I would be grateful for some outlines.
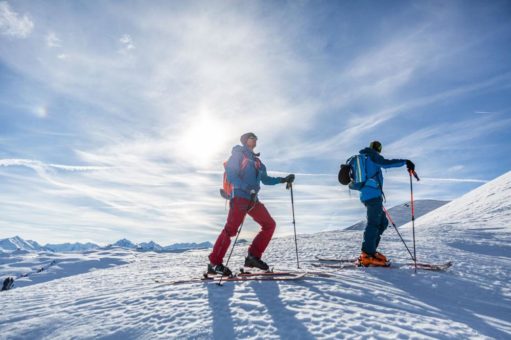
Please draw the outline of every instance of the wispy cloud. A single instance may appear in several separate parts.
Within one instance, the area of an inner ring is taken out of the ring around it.
[[[48,47],[52,48],[56,48],[61,47],[61,41],[56,34],[57,33],[51,32],[49,32],[46,36],[46,43]]]
[[[25,38],[29,36],[33,29],[34,25],[30,18],[26,15],[21,16],[16,12],[12,10],[8,2],[4,1],[0,1],[0,34],[15,38]]]
[[[136,48],[135,47],[135,46],[132,39],[130,35],[126,34],[124,34],[119,40],[119,41],[121,45],[121,49],[118,51],[122,53],[127,53]]]

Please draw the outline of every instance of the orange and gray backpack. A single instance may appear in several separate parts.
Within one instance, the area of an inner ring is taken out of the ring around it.
[[[220,193],[221,197],[227,200],[229,200],[233,198],[234,189],[234,185],[230,182],[229,182],[227,174],[227,165],[228,161],[224,161],[223,165],[224,167],[223,181],[223,185],[221,189],[220,188]],[[242,172],[247,166],[249,162],[249,158],[244,154],[243,153],[243,158],[240,165],[240,175]],[[257,170],[259,169],[261,165],[261,160],[260,162],[259,158],[255,157],[255,166]]]

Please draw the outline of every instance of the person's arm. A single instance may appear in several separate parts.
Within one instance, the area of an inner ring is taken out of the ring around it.
[[[272,177],[267,174],[267,171],[265,165],[261,163],[261,167],[259,170],[261,173],[261,182],[266,185],[275,185],[281,183],[283,183],[283,177]]]
[[[404,159],[386,159],[382,156],[378,154],[372,154],[374,155],[369,155],[372,161],[376,164],[383,168],[387,168],[400,167],[406,164],[406,160]]]

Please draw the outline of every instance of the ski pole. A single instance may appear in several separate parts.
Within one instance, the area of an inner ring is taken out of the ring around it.
[[[292,183],[288,182],[286,186],[286,189],[290,189],[291,198],[292,208],[293,223],[294,229],[294,236],[296,253],[297,263],[297,268],[300,269],[299,264],[298,248],[297,243],[296,225],[295,218],[294,203],[293,190]]]
[[[414,259],[414,257],[406,243],[401,235],[401,234],[396,226],[389,213],[384,206],[383,209],[389,220],[399,236],[402,242],[406,248],[412,259],[413,261]]]
[[[228,257],[226,263],[225,267],[227,267],[229,263],[231,257],[242,229],[246,216],[254,206],[255,204],[256,194],[254,190],[252,190],[251,193],[251,198],[248,206],[246,212],[245,216],[244,216],[239,228],[234,242]],[[222,275],[220,278],[219,282],[217,284],[222,287],[222,281],[224,276]]]
[[[416,248],[415,229],[415,225],[414,220],[415,222],[414,213],[414,204],[413,191],[412,178],[412,174],[419,182],[419,178],[417,175],[414,170],[409,169],[410,186],[411,200],[411,205],[412,223],[413,239],[414,257],[413,255],[415,268],[415,274],[417,271],[417,265]]]

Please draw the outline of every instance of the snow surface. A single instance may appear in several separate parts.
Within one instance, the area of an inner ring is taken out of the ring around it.
[[[391,217],[396,226],[399,227],[405,224],[410,221],[411,215],[411,211],[410,202],[406,202],[406,203],[398,205],[388,209],[388,213]],[[430,200],[416,200],[414,203],[414,214],[416,219],[448,203],[448,201]],[[345,229],[346,230],[364,230],[366,225],[366,221],[365,219]]]
[[[194,283],[178,285],[155,284],[154,279],[168,280],[198,277],[206,267],[208,250],[195,250],[182,253],[144,253],[115,249],[84,253],[82,258],[59,269],[53,267],[31,277],[32,283],[0,293],[0,338],[22,338],[65,339],[74,338],[143,339],[164,338],[267,339],[362,338],[511,339],[511,291],[510,276],[511,254],[511,171],[460,198],[416,220],[415,224],[418,259],[424,261],[454,261],[453,267],[447,272],[414,271],[410,268],[365,268],[332,271],[334,278],[311,277],[300,281],[226,283],[222,288],[213,283]],[[359,253],[362,231],[337,231],[308,235],[299,235],[301,270],[310,270],[314,256],[353,257]],[[277,269],[296,268],[296,262],[293,238],[279,238],[273,240],[264,258]],[[15,268],[43,264],[51,254],[10,254],[0,258],[2,276]],[[397,262],[408,262],[408,254],[393,229],[389,228],[383,237],[380,250]],[[115,265],[92,271],[83,266],[81,273],[67,274],[94,258]],[[235,251],[231,263],[233,268],[242,263],[248,244],[241,244]],[[399,228],[410,246],[412,235],[411,223]],[[297,227],[299,231],[299,214],[297,210]]]

